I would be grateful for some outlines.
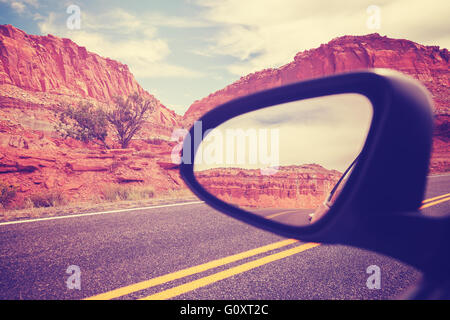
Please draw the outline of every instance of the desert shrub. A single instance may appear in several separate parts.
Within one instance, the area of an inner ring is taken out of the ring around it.
[[[128,190],[124,186],[116,185],[109,185],[111,186],[104,187],[102,192],[104,196],[105,200],[112,201],[123,200],[127,198]]]
[[[146,186],[134,186],[134,187],[123,185],[109,185],[104,188],[102,193],[103,193],[105,200],[110,201],[135,200],[141,200],[146,199],[153,198],[154,194],[154,188]]]
[[[135,93],[130,95],[126,98],[122,97],[114,97],[114,103],[109,106],[108,110],[104,110],[90,103],[82,102],[76,106],[64,105],[60,105],[55,111],[58,121],[55,128],[64,138],[69,137],[85,142],[91,141],[100,145],[108,149],[109,147],[106,142],[109,128],[113,132],[122,148],[127,148],[132,139],[142,128],[143,124],[147,121],[150,114],[155,110],[156,106],[154,101],[146,99]]]
[[[131,189],[128,196],[129,198],[129,200],[142,200],[152,198],[154,197],[154,189],[151,187],[137,187]]]
[[[107,148],[106,139],[108,132],[108,121],[106,117],[106,112],[90,103],[80,103],[78,106],[62,105],[57,112],[58,121],[55,129],[63,138],[70,137],[80,141],[87,142],[91,141]]]
[[[14,198],[16,195],[17,191],[17,187],[0,181],[0,203],[3,207],[7,207]]]
[[[166,142],[166,140],[159,138],[150,138],[146,140],[147,143],[155,145],[160,145],[164,142]]]
[[[34,208],[34,204],[32,200],[31,199],[27,197],[28,198],[25,198],[21,205],[18,209],[29,209]]]
[[[60,206],[66,204],[66,201],[62,193],[58,191],[50,191],[52,192],[48,192],[44,193],[44,192],[31,195],[29,198],[33,204],[34,208],[47,207],[53,207]]]

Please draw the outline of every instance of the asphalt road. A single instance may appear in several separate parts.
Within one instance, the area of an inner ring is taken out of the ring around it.
[[[81,299],[91,297],[109,299],[136,299],[140,298],[173,299],[394,299],[421,276],[418,271],[393,259],[359,249],[343,246],[305,244],[288,240],[237,221],[219,213],[201,202],[181,205],[90,215],[0,225],[0,299]],[[450,176],[429,177],[426,199],[450,193]],[[424,209],[424,214],[438,216],[450,213],[450,202],[437,199]],[[365,270],[372,265],[379,266],[381,274],[381,289],[367,289],[366,282],[369,275]],[[76,274],[66,274],[68,266],[79,266],[80,274],[79,281],[72,282],[72,289],[68,289],[67,280],[76,278]]]
[[[309,215],[315,212],[315,209],[307,209],[285,208],[278,209],[246,209],[249,211],[258,215],[274,221],[294,226],[306,226],[311,224],[309,217]]]

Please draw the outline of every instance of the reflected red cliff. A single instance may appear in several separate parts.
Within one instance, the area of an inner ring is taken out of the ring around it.
[[[217,168],[201,171],[195,173],[196,178],[204,187],[209,192],[225,202],[244,207],[263,208],[281,208],[314,209],[320,205],[337,182],[342,174],[335,170],[329,170],[317,164],[304,164],[306,165],[286,166],[279,167],[276,173],[271,175],[263,175],[259,169],[226,168]]]

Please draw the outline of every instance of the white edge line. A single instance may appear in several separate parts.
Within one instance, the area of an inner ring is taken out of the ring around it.
[[[52,220],[61,219],[72,218],[86,216],[90,216],[103,214],[114,213],[143,210],[160,208],[178,206],[196,204],[204,203],[204,201],[194,201],[192,202],[187,202],[179,203],[154,206],[135,208],[106,211],[90,213],[75,214],[73,215],[59,216],[43,218],[20,220],[4,222],[0,223],[0,226],[4,225],[8,225],[24,223]],[[427,178],[443,176],[447,176],[449,174],[444,174],[442,175],[427,176],[429,177]]]
[[[24,223],[40,221],[52,220],[61,219],[72,218],[86,216],[101,215],[99,214],[117,213],[131,211],[145,210],[150,209],[179,206],[187,205],[204,203],[204,201],[194,201],[192,202],[186,202],[171,204],[162,205],[145,207],[125,209],[97,212],[68,215],[62,216],[58,216],[43,218],[20,220],[5,222],[0,223],[0,226],[4,225],[8,225]]]
[[[445,174],[431,175],[427,176],[427,178],[441,177],[450,176],[450,174],[448,173],[443,173]]]

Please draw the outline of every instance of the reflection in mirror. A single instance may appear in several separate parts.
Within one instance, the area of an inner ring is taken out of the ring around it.
[[[229,120],[206,134],[195,155],[194,174],[199,183],[210,193],[223,201],[268,219],[294,226],[309,225],[322,217],[328,210],[339,194],[365,142],[372,118],[372,106],[367,98],[358,94],[340,94],[286,103],[250,112]]]

